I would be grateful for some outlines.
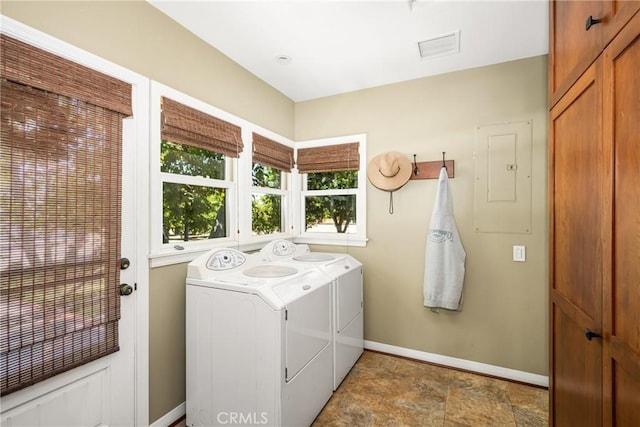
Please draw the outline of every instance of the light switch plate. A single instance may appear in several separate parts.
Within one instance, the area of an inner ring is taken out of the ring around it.
[[[513,248],[513,261],[518,262],[525,262],[526,258],[526,250],[525,246],[521,245],[514,245]]]

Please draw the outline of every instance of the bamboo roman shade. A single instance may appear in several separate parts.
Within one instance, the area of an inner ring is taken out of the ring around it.
[[[339,144],[311,148],[299,149],[297,153],[297,167],[300,173],[331,172],[350,170],[358,170],[360,166],[359,151],[359,142]]]
[[[176,143],[224,154],[230,157],[238,158],[243,149],[240,127],[165,97],[162,97],[162,114],[161,139]]]
[[[5,395],[118,350],[118,321],[120,314],[119,278],[121,206],[122,118],[132,113],[130,85],[3,35],[0,48],[2,59],[0,70],[1,89],[0,160],[0,391]]]
[[[81,65],[57,56],[2,34],[1,38],[2,50],[2,59],[0,63],[2,78],[31,87],[66,96],[128,116],[132,116],[131,95],[131,88],[129,84]]]
[[[293,167],[294,161],[294,150],[291,148],[255,133],[253,133],[253,162],[268,166],[273,167],[286,172],[290,172]]]

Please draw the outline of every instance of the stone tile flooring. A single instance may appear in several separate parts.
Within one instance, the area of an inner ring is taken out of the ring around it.
[[[370,351],[365,352],[313,423],[312,427],[356,427],[403,426],[478,427],[482,426],[499,427],[506,426],[535,427],[548,425],[548,390],[445,368],[425,363]]]
[[[311,427],[425,427],[429,426],[448,427],[548,427],[548,391],[544,389],[450,369],[421,362],[366,350],[313,423]],[[175,423],[174,427],[185,427],[186,423],[184,418]]]

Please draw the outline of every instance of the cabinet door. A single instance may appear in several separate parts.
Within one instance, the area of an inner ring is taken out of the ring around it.
[[[604,46],[608,45],[621,30],[640,9],[640,0],[612,0],[610,1],[605,1],[603,5],[603,38]]]
[[[605,406],[605,425],[640,426],[640,184],[640,63],[640,12],[612,42],[604,52],[603,73],[604,87],[609,89],[605,92],[603,121],[606,150],[613,164],[613,186],[610,206],[613,225],[607,245],[613,249],[607,256],[605,264],[604,299],[604,315],[605,347],[604,358]]]
[[[579,76],[595,59],[602,50],[602,25],[593,25],[587,32],[585,25],[588,17],[601,18],[603,13],[603,5],[601,1],[576,1],[556,0],[550,2],[550,46],[549,79],[551,105],[555,104],[559,98]]]
[[[602,95],[601,64],[598,60],[585,72],[551,111],[549,140],[550,269],[551,405],[551,423],[560,426],[600,426],[602,419],[602,341],[598,338],[586,339],[585,328],[600,334],[602,326],[603,237],[606,231],[603,204],[608,162],[603,158],[602,129]]]
[[[550,54],[549,69],[550,105],[554,105],[580,75],[599,55],[603,50],[640,8],[640,0],[605,0],[601,1],[587,0],[568,1],[564,0],[552,0],[550,4]],[[591,17],[593,23],[587,30],[587,22]]]

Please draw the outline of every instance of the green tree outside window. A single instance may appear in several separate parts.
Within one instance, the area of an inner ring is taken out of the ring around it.
[[[348,232],[349,226],[356,223],[356,195],[324,195],[322,196],[309,196],[305,198],[305,228],[308,230],[331,219],[337,233],[344,233]],[[358,170],[348,171],[311,173],[307,174],[307,190],[322,190],[353,189],[358,188]]]
[[[187,241],[201,239],[208,239],[227,236],[226,223],[226,190],[222,188],[209,187],[197,185],[164,182],[163,187],[163,242],[167,243],[171,240]],[[161,146],[161,171],[178,175],[197,176],[213,179],[225,179],[225,159],[223,154],[189,146],[162,141]]]

